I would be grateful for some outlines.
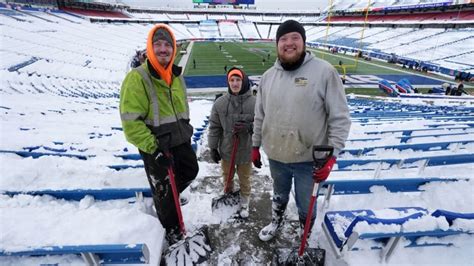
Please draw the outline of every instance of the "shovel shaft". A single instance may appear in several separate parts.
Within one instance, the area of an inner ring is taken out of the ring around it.
[[[317,197],[317,192],[320,184],[315,181],[314,180],[313,186],[313,190],[310,202],[310,204],[305,223],[303,236],[302,237],[301,244],[299,249],[298,254],[299,257],[303,256],[304,250],[305,250],[306,240],[308,236],[309,230],[310,232],[310,227],[312,214]]]
[[[169,166],[168,169],[168,174],[170,178],[170,183],[172,190],[175,206],[177,213],[180,229],[184,236],[185,234],[186,236],[186,232],[183,219],[182,213],[179,201],[179,194],[176,187],[174,171],[173,172],[172,166]]]
[[[235,159],[238,147],[239,139],[237,134],[234,134],[233,137],[233,145],[231,154],[231,158],[229,168],[229,172],[227,177],[226,182],[224,189],[224,193],[226,194],[229,193],[230,184],[232,183],[235,169]]]

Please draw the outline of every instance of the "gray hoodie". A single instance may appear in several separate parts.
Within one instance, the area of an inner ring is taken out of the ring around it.
[[[287,71],[283,69],[278,59],[273,66],[263,74],[259,85],[255,109],[254,128],[254,133],[252,138],[253,146],[260,147],[263,143],[263,149],[270,159],[286,163],[308,162],[312,161],[312,145],[330,145],[335,148],[334,155],[338,155],[343,148],[350,129],[350,121],[349,110],[342,82],[336,70],[327,62],[316,58],[307,51],[304,61],[300,67],[292,71]]]
[[[246,121],[251,125],[254,119],[255,97],[253,96],[248,84],[248,79],[245,77],[247,88],[242,93],[244,94],[234,95],[227,93],[216,100],[212,108],[211,112],[208,136],[208,144],[210,149],[218,149],[223,160],[230,162],[231,154],[233,143],[233,126],[238,121]],[[250,156],[252,144],[251,131],[238,134],[239,142],[235,162],[237,164],[249,163],[251,160]]]

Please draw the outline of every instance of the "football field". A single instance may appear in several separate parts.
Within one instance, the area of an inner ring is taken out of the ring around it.
[[[185,75],[189,76],[204,75],[221,75],[226,73],[225,68],[229,68],[233,66],[237,66],[244,69],[250,75],[262,75],[268,68],[272,66],[276,59],[276,44],[272,42],[195,42],[189,59],[186,66]],[[340,54],[334,55],[324,51],[314,49],[310,49],[315,56],[323,59],[329,62],[336,67],[341,74],[343,74],[339,66],[341,62],[346,68],[347,74],[396,74],[398,71],[380,67],[372,64],[368,64],[363,60],[359,60],[355,69],[355,58],[351,56]],[[196,63],[194,67],[193,61]]]
[[[273,65],[277,56],[275,42],[194,42],[187,61],[184,74],[190,86],[195,88],[218,87],[226,87],[225,78],[227,70],[234,66],[241,68],[249,75],[257,78]],[[341,76],[345,78],[346,92],[350,93],[354,89],[359,90],[364,89],[373,90],[375,94],[379,94],[377,87],[379,81],[384,79],[394,84],[405,77],[411,84],[423,92],[433,87],[438,87],[445,82],[449,82],[446,78],[429,73],[425,73],[409,69],[405,69],[397,65],[375,60],[367,61],[361,58],[357,59],[352,55],[339,53],[333,54],[326,50],[307,48],[315,56],[331,63],[338,71]]]

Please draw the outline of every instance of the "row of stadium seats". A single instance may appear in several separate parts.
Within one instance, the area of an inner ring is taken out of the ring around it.
[[[371,22],[393,22],[416,21],[422,22],[431,21],[435,22],[444,21],[446,22],[451,21],[463,21],[474,20],[474,12],[467,11],[459,12],[455,11],[453,12],[443,12],[415,14],[403,14],[381,15],[369,15],[367,20]],[[364,21],[366,16],[359,16],[334,16],[330,18],[330,22],[345,22]]]
[[[324,11],[325,13],[329,10],[337,11],[358,10],[363,10],[368,4],[372,8],[397,7],[403,7],[417,5],[442,4],[447,5],[446,1],[438,0],[429,1],[421,0],[376,0],[372,1],[362,0],[337,0],[339,1],[334,1],[332,5],[327,7]]]
[[[148,31],[152,24],[144,24],[130,23],[126,24],[94,23],[63,13],[55,13],[24,11],[20,13],[12,10],[0,9],[7,15],[0,26],[4,35],[2,55],[1,69],[39,76],[97,81],[107,79],[120,83],[132,54],[138,49],[143,49]],[[306,25],[307,41],[350,47],[360,47],[371,50],[392,53],[414,59],[434,62],[441,65],[447,64],[454,69],[468,71],[473,68],[474,52],[470,47],[474,47],[474,31],[470,29],[408,28],[373,27],[369,28],[341,26],[333,27]],[[228,21],[222,22],[209,21],[205,23],[170,23],[178,40],[209,38],[264,39],[274,38],[279,24],[268,24],[252,23],[240,21],[236,23]],[[70,66],[75,72],[65,71],[64,65]]]

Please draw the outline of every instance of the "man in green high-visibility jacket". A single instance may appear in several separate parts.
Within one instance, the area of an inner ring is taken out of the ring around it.
[[[145,165],[145,169],[151,189],[157,214],[159,219],[166,231],[166,239],[170,245],[182,239],[183,235],[179,229],[179,222],[167,171],[168,167],[172,166],[175,172],[175,180],[177,188],[180,193],[194,180],[198,172],[198,167],[196,155],[192,148],[190,139],[194,130],[189,123],[189,107],[187,101],[186,88],[184,80],[181,75],[181,68],[173,64],[176,51],[176,41],[173,33],[169,27],[163,24],[157,24],[149,32],[147,42],[147,59],[143,64],[129,72],[122,84],[120,95],[120,112],[123,130],[127,140],[138,148]]]

